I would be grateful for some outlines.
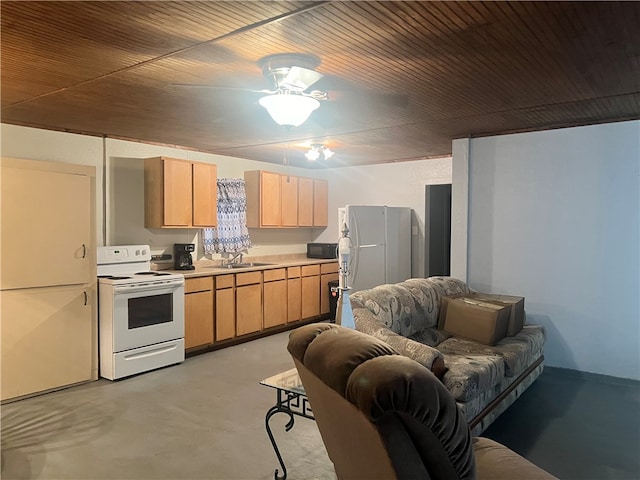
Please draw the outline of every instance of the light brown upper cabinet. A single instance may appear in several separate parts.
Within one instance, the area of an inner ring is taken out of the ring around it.
[[[266,171],[247,171],[244,173],[247,202],[247,226],[255,228],[258,227],[281,227],[281,214],[280,210],[281,198],[281,183],[280,174]]]
[[[281,225],[287,227],[294,227],[298,226],[298,177],[287,175],[280,175],[281,187]]]
[[[313,202],[314,198],[313,191],[313,179],[309,178],[300,177],[299,180],[298,213],[298,226],[313,227]]]
[[[145,210],[145,228],[171,228],[212,227],[217,225],[217,168],[215,164],[204,163],[166,157],[153,157],[144,160]]]
[[[301,227],[327,226],[328,196],[328,184],[326,180],[292,176],[264,171],[245,171],[245,178],[247,197],[247,227],[256,228]]]
[[[328,224],[328,181],[321,179],[313,179],[313,227],[326,227]]]

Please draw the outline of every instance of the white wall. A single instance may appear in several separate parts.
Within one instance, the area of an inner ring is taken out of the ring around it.
[[[260,255],[306,252],[306,242],[337,242],[337,208],[349,204],[380,204],[392,206],[407,206],[414,209],[414,224],[418,229],[414,238],[414,276],[424,276],[424,188],[426,184],[451,183],[451,157],[389,164],[319,170],[296,168],[163,146],[59,132],[4,124],[0,124],[0,154],[6,157],[67,162],[96,166],[96,184],[97,209],[96,216],[98,244],[113,245],[135,243],[150,244],[153,253],[171,252],[173,243],[196,243],[198,260],[203,257],[199,229],[144,229],[144,189],[143,158],[157,156],[167,156],[217,164],[218,177],[242,177],[245,170],[265,169],[295,175],[329,179],[329,228],[273,229],[249,229],[254,247],[249,250],[249,255]]]
[[[96,170],[96,221],[97,227],[96,238],[99,243],[103,237],[102,232],[102,225],[104,220],[103,211],[104,206],[102,193],[103,173],[102,164],[103,150],[101,138],[8,125],[0,123],[0,156],[20,159],[35,160],[44,160],[94,166]]]
[[[531,133],[472,139],[469,146],[468,251],[468,280],[471,287],[481,291],[524,295],[528,322],[544,324],[547,332],[545,355],[547,365],[640,380],[640,121],[633,121]],[[464,251],[455,251],[452,255],[465,255]],[[454,156],[453,163],[465,161]],[[465,180],[454,176],[453,183]]]
[[[173,243],[196,243],[197,259],[203,258],[200,229],[148,229],[144,227],[144,180],[143,159],[161,155],[216,164],[219,178],[242,178],[245,170],[256,170],[263,169],[309,177],[320,177],[319,173],[312,170],[288,167],[238,158],[220,156],[187,150],[182,150],[141,143],[107,139],[106,144],[108,171],[108,186],[107,217],[109,221],[107,229],[107,244],[141,243],[150,245],[153,253],[164,251],[171,253]],[[285,253],[306,253],[306,243],[312,241],[315,229],[301,228],[299,229],[249,229],[253,246],[249,251],[249,255],[263,255]]]
[[[265,169],[302,176],[327,178],[326,172],[307,169],[287,167],[231,157],[207,154],[188,150],[134,142],[117,140],[2,124],[0,128],[0,155],[15,158],[56,161],[96,166],[96,193],[97,201],[96,224],[98,245],[112,245],[134,243],[150,244],[154,253],[171,252],[173,243],[197,243],[198,259],[203,256],[198,229],[144,229],[144,189],[143,158],[157,156],[168,156],[212,163],[217,165],[219,177],[242,177],[245,170]],[[302,228],[298,229],[249,229],[254,248],[248,250],[251,255],[306,252],[306,243],[312,241],[321,229]]]
[[[413,208],[414,212],[413,226],[417,227],[412,244],[412,277],[424,277],[425,199],[425,185],[451,183],[451,157],[446,157],[403,162],[331,169],[329,173],[330,188],[329,195],[329,227],[316,238],[320,242],[336,242],[339,236],[337,214],[337,209],[347,204],[360,205],[382,205]]]

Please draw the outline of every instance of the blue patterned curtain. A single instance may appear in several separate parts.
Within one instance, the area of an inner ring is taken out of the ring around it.
[[[217,182],[217,228],[207,228],[202,230],[204,254],[223,253],[237,253],[252,247],[246,223],[246,201],[245,180],[236,178],[219,178]]]

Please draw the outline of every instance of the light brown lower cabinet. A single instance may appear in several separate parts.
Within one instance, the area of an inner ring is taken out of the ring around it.
[[[287,323],[294,322],[301,320],[301,280],[300,275],[301,267],[297,266],[298,267],[291,267],[287,268]]]
[[[214,339],[214,304],[213,277],[200,277],[185,280],[185,349],[196,347],[205,346],[213,343]]]
[[[329,303],[328,282],[338,278],[338,264],[315,264],[237,273],[232,273],[213,276],[189,278],[185,280],[185,349],[205,346],[268,329],[312,318],[329,312]]]
[[[236,335],[238,336],[261,331],[263,327],[262,316],[262,293],[263,288],[261,271],[251,272],[236,274]]]
[[[301,314],[302,320],[320,315],[320,265],[306,265],[301,267]]]
[[[235,300],[234,275],[230,274],[228,275],[220,275],[215,278],[216,289],[215,308],[215,342],[230,339],[234,337],[236,332],[235,315]]]
[[[263,316],[264,328],[268,328],[286,324],[287,320],[287,288],[286,269],[282,268],[283,269],[264,270],[263,298]]]

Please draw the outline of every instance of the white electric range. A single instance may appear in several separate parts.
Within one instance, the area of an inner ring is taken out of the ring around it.
[[[99,321],[100,376],[112,380],[129,376],[184,361],[184,275],[150,270],[151,253],[148,245],[125,245],[117,246],[98,247],[97,257]]]

